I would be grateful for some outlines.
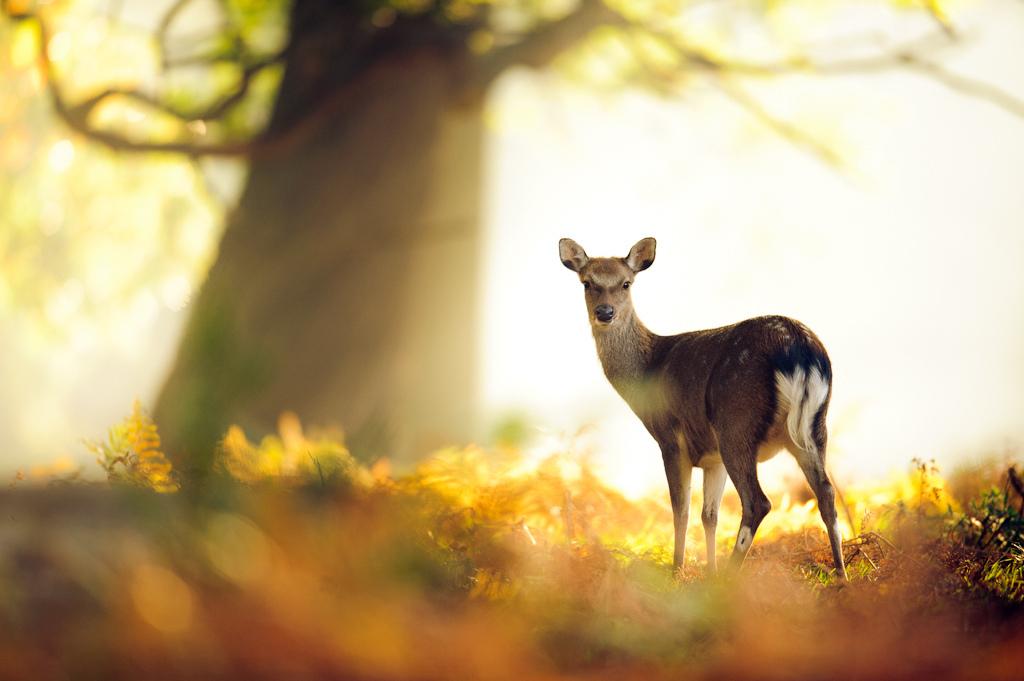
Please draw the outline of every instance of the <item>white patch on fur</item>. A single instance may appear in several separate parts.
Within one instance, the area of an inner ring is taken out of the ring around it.
[[[742,551],[746,551],[752,543],[752,533],[749,527],[745,526],[742,526],[739,532],[736,545],[737,550]]]
[[[789,436],[798,447],[806,451],[816,451],[811,431],[815,416],[827,398],[829,390],[829,384],[815,366],[808,372],[798,366],[792,374],[788,376],[780,371],[776,371],[776,381],[779,398],[779,411],[787,416],[786,422]]]
[[[714,519],[711,525],[704,524],[707,562],[709,571],[714,572],[717,566],[716,553],[716,541],[717,517],[720,509],[725,486],[728,478],[726,469],[721,463],[704,469],[703,474],[703,497],[702,522],[705,515],[711,515]]]
[[[717,513],[720,508],[727,479],[727,473],[725,467],[720,463],[703,468],[703,504],[702,513],[704,509],[712,509]]]

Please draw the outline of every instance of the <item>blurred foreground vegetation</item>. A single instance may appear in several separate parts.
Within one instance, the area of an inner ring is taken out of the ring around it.
[[[699,525],[691,528],[689,563],[680,575],[671,574],[671,516],[666,499],[628,500],[595,477],[584,459],[567,452],[534,461],[515,449],[454,448],[438,452],[408,475],[393,475],[385,458],[368,467],[352,458],[338,433],[306,433],[294,415],[282,416],[278,434],[253,444],[238,427],[227,432],[217,456],[219,473],[200,490],[180,483],[161,449],[157,429],[139,406],[94,449],[110,482],[90,484],[65,471],[44,484],[18,478],[0,498],[0,676],[13,679],[120,678],[428,679],[639,678],[819,679],[1019,678],[1024,660],[1024,529],[1020,481],[1013,469],[982,467],[944,480],[933,466],[919,461],[907,476],[882,485],[845,489],[850,584],[836,584],[815,504],[796,491],[778,497],[741,572],[706,577]],[[728,496],[722,514],[719,553],[725,555],[738,526],[738,503]]]

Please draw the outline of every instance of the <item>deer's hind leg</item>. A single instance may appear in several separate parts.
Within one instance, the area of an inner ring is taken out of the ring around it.
[[[757,530],[763,519],[771,509],[771,503],[761,487],[757,475],[757,443],[741,437],[732,438],[720,437],[721,456],[726,470],[736,489],[741,500],[742,512],[741,524],[731,559],[732,564],[737,567],[742,563],[750,548]]]
[[[835,490],[827,474],[825,466],[825,456],[827,437],[823,423],[812,436],[812,442],[803,447],[790,440],[786,446],[798,463],[816,497],[822,519],[827,531],[836,570],[841,579],[845,581],[847,577],[842,550],[842,538],[835,503]]]

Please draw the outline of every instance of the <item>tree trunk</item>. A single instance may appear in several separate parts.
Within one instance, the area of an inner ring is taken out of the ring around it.
[[[217,259],[196,300],[173,368],[157,403],[156,416],[170,451],[193,474],[208,470],[214,445],[232,422],[255,436],[273,430],[280,412],[292,409],[307,423],[340,425],[356,454],[406,457],[440,444],[467,438],[474,427],[474,384],[482,126],[478,103],[459,102],[454,80],[459,70],[454,57],[423,49],[384,57],[356,78],[343,105],[301,141],[270,157],[255,159],[238,206],[229,219]],[[304,101],[308,68],[289,63],[274,118],[280,120]]]

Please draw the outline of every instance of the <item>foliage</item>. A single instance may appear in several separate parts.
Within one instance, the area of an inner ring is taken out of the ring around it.
[[[980,497],[971,502],[967,511],[957,523],[954,534],[966,549],[957,567],[965,588],[987,590],[999,598],[1014,602],[1024,602],[1024,485],[1015,468],[1010,466],[1001,489],[992,487],[982,493]]]
[[[87,442],[87,447],[98,456],[98,463],[105,472],[109,481],[116,484],[128,484],[147,487],[161,493],[177,492],[179,488],[172,469],[172,465],[161,450],[161,443],[156,424],[143,410],[140,402],[135,400],[131,415],[121,423],[111,428],[106,442]]]
[[[59,120],[53,105],[57,87],[94,139],[114,134],[125,147],[147,143],[202,147],[255,139],[266,128],[290,49],[305,37],[342,46],[337,62],[373,62],[357,49],[386,55],[372,40],[411,24],[421,40],[464,50],[468,58],[495,67],[495,74],[512,65],[556,62],[564,74],[597,87],[645,86],[660,92],[677,91],[698,75],[728,74],[730,60],[786,61],[814,38],[816,30],[843,15],[842,1],[812,11],[795,0],[716,7],[700,2],[610,3],[606,12],[600,3],[393,0],[338,4],[326,20],[298,28],[288,25],[293,3],[286,0],[158,3],[150,7],[111,6],[98,0],[62,0],[58,2],[7,2],[0,13],[0,133],[0,216],[9,227],[0,238],[0,307],[30,312],[24,332],[83,337],[144,322],[162,307],[181,310],[212,261],[225,207],[231,205],[243,163],[223,161],[214,169],[177,155],[116,156]],[[899,17],[908,14],[926,22],[947,3],[929,2],[924,13],[917,2],[878,0],[878,9]],[[551,29],[563,19],[583,25],[551,46],[528,38],[559,35]],[[810,64],[810,55],[800,56],[796,71]],[[540,63],[527,56],[532,50],[545,53]],[[320,29],[334,32],[329,41],[316,35]]]
[[[193,284],[211,264],[223,209],[204,183],[203,169],[184,158],[115,156],[55,122],[39,61],[40,40],[33,24],[0,19],[0,153],[0,218],[6,226],[0,235],[0,314],[16,311],[26,313],[15,320],[39,340],[67,342],[70,337],[112,336],[118,342],[163,307],[178,311],[188,302]],[[64,74],[90,94],[98,86],[131,85],[153,76],[154,63],[147,35],[103,20],[87,2],[70,6],[58,5],[67,15],[68,29],[53,37],[50,49]],[[99,113],[135,135],[157,123],[149,113],[114,105]]]
[[[794,0],[750,3],[404,0],[346,3],[236,0],[145,3],[10,0],[0,9],[0,199],[0,311],[11,346],[9,394],[32,381],[41,403],[86,391],[90,378],[70,369],[109,354],[147,368],[137,341],[147,336],[166,344],[173,334],[156,333],[157,322],[178,320],[213,262],[225,212],[238,197],[246,169],[242,160],[200,159],[203,154],[282,160],[285,150],[340,114],[330,102],[353,102],[353,81],[398,51],[416,52],[422,44],[456,56],[448,69],[453,81],[477,71],[486,74],[452,99],[476,103],[493,78],[513,67],[556,64],[562,73],[598,87],[640,86],[674,95],[705,79],[778,132],[809,149],[819,148],[740,90],[741,80],[813,70],[816,64],[877,71],[882,63],[933,75],[909,48],[865,30],[862,47],[872,55],[858,67],[845,59],[856,49],[822,50],[819,36],[844,23],[852,2],[807,3]],[[911,19],[928,27],[938,17],[952,40],[946,3],[875,0],[879,29]],[[330,81],[285,89],[288,93],[316,92],[315,101],[295,103],[295,125],[281,135],[267,128],[284,71]],[[16,417],[55,437],[53,423],[75,432],[82,427],[61,414],[31,415],[23,405]],[[229,421],[220,418],[221,406],[237,402],[231,393],[220,398],[206,419],[213,432],[202,441],[204,452]],[[293,9],[312,6],[315,20],[290,24]],[[163,150],[176,152],[134,156],[106,149]],[[182,405],[208,404],[190,395],[172,401]],[[234,212],[239,221],[263,213],[258,209]]]
[[[265,436],[257,445],[249,442],[242,429],[235,425],[230,428],[221,443],[218,463],[226,473],[241,482],[250,483],[270,481],[305,484],[312,482],[322,485],[343,483],[367,485],[370,474],[358,464],[338,437],[332,438],[327,433],[314,433],[310,438],[304,433],[300,421],[294,413],[286,412],[279,418],[278,435]]]
[[[851,583],[836,584],[814,502],[777,502],[740,573],[705,576],[699,531],[691,534],[687,564],[678,576],[671,573],[671,513],[662,497],[630,501],[608,486],[572,451],[532,459],[512,448],[453,447],[438,452],[407,473],[396,476],[383,459],[369,469],[351,458],[339,433],[306,432],[293,414],[284,414],[276,434],[253,443],[235,426],[218,449],[220,476],[202,493],[113,496],[103,488],[66,485],[0,494],[0,508],[18,508],[26,531],[0,534],[0,654],[8,678],[259,678],[456,679],[921,678],[922,668],[933,678],[1002,678],[1023,661],[1018,612],[1019,576],[1006,563],[1018,560],[1019,510],[1002,496],[985,496],[961,514],[934,466],[919,461],[910,474],[884,484],[843,489],[861,533],[844,543]],[[153,483],[120,452],[160,452],[155,428],[138,406],[97,451],[112,480]],[[980,519],[987,547],[1004,546],[999,558],[970,575],[962,569],[979,537],[970,518]],[[720,520],[725,551],[739,523],[736,502],[728,497]],[[977,580],[978,589],[964,590],[964,579]]]
[[[78,351],[104,340],[123,346],[159,314],[183,309],[214,258],[224,211],[234,201],[244,170],[243,162],[222,160],[214,167],[177,154],[115,155],[96,142],[115,135],[120,146],[181,145],[180,152],[255,140],[265,131],[285,66],[303,40],[341,46],[325,58],[342,65],[356,62],[368,67],[388,53],[374,41],[395,32],[398,45],[422,41],[461,51],[492,77],[515,64],[542,65],[554,61],[566,75],[598,87],[645,86],[659,92],[678,92],[698,77],[728,78],[731,71],[758,76],[809,68],[818,55],[807,52],[821,29],[842,18],[849,3],[838,2],[810,8],[795,0],[718,5],[698,2],[600,2],[453,0],[397,0],[311,5],[328,18],[292,27],[289,20],[294,3],[287,0],[113,4],[92,0],[10,1],[0,11],[0,180],[0,216],[7,227],[0,235],[0,312],[20,312],[12,337],[26,338],[19,352],[42,357],[71,342]],[[875,1],[880,14],[928,24],[937,17],[949,30],[947,2]],[[722,92],[734,92],[737,82],[727,81]],[[53,107],[60,94],[68,106]],[[748,62],[769,65],[760,72]]]

